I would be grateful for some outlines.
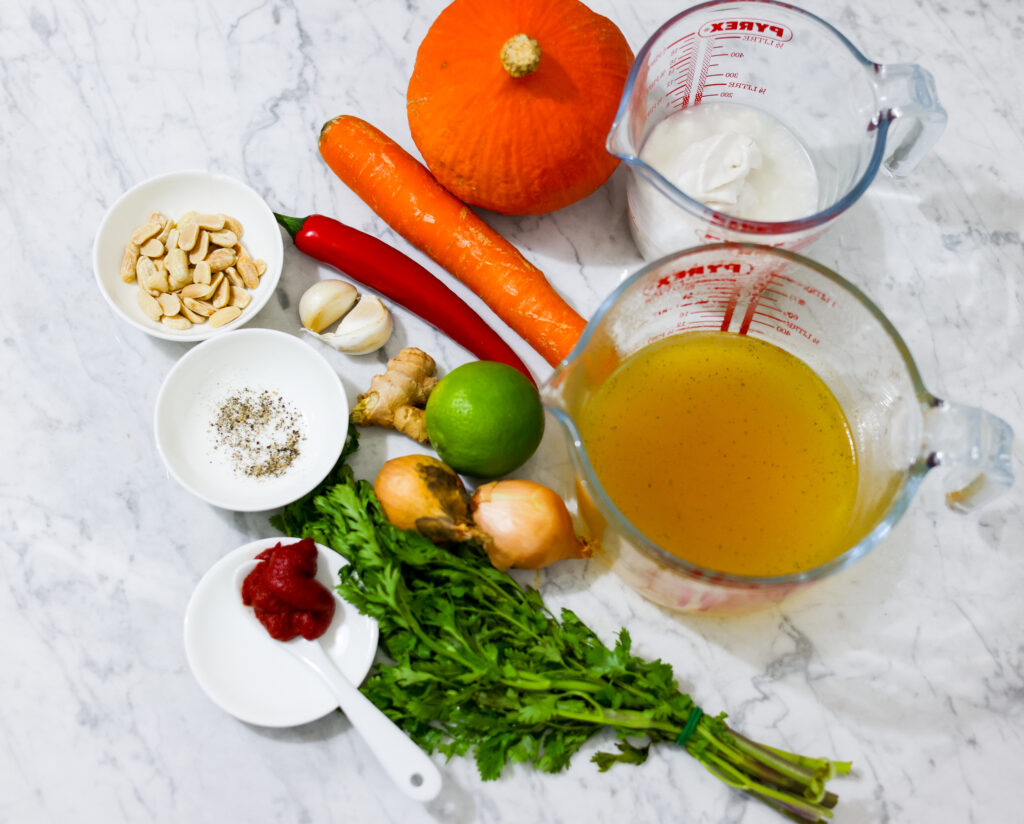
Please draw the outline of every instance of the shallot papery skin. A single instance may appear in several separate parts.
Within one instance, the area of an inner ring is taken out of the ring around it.
[[[408,455],[390,459],[381,467],[374,484],[374,490],[389,521],[401,529],[415,529],[435,541],[464,541],[472,537],[468,511],[469,497],[458,474],[438,459],[425,455]]]
[[[503,480],[479,486],[472,499],[471,512],[475,527],[486,536],[483,544],[493,565],[498,569],[539,569],[561,560],[587,558],[592,555],[592,548],[577,536],[571,516],[562,498],[553,490],[541,484],[523,480]]]

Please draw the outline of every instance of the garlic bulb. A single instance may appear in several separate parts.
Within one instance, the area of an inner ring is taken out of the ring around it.
[[[333,323],[347,314],[356,303],[359,297],[356,288],[344,281],[335,279],[319,281],[308,288],[302,296],[299,303],[299,314],[302,325],[313,333],[321,332]]]
[[[392,315],[376,296],[362,296],[354,308],[345,315],[334,333],[314,333],[319,339],[341,352],[349,354],[367,354],[381,348],[390,337],[393,330]]]

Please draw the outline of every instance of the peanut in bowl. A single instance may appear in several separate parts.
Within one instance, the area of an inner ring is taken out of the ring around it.
[[[228,176],[201,171],[180,171],[153,177],[134,186],[112,205],[99,226],[93,249],[94,273],[101,292],[115,313],[131,325],[155,337],[186,342],[202,341],[220,332],[242,326],[257,315],[276,288],[282,269],[283,249],[279,228],[270,208],[250,187]]]

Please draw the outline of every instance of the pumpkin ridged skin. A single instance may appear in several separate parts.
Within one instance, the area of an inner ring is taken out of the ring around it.
[[[439,182],[465,202],[504,214],[542,214],[560,209],[592,193],[607,180],[620,161],[604,148],[634,56],[616,24],[574,0],[455,0],[437,17],[420,46],[407,94],[407,109],[411,134],[425,162]],[[501,51],[507,40],[520,33],[537,40],[542,54],[537,69],[524,77],[512,77],[501,64]]]

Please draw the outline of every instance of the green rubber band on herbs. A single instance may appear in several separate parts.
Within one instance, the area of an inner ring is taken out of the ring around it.
[[[686,723],[677,738],[675,743],[684,748],[689,739],[698,727],[700,721],[704,714],[700,707],[695,706],[691,711],[689,715]]]

